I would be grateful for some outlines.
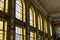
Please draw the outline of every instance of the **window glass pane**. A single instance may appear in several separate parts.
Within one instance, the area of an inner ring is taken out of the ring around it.
[[[20,14],[20,20],[22,20],[22,14]]]
[[[50,23],[50,34],[52,37],[52,27]]]
[[[33,25],[33,20],[30,20],[30,25]]]
[[[24,35],[26,35],[26,30],[24,28]]]
[[[0,21],[0,30],[3,30],[3,21]]]
[[[7,14],[8,10],[8,0],[6,0],[6,6],[5,11]]]
[[[19,14],[16,10],[16,18],[20,19],[20,12]]]
[[[20,40],[24,40],[22,38],[24,37],[20,37]]]
[[[36,33],[34,32],[30,32],[30,40],[36,40]]]
[[[6,40],[7,34],[7,22],[5,20],[4,31],[4,39]]]
[[[0,40],[3,40],[3,31],[0,31]]]
[[[20,28],[18,27],[16,27],[16,33],[19,34],[20,34]]]
[[[16,11],[20,12],[20,8],[16,3]]]
[[[3,11],[4,7],[4,0],[0,0],[0,10]]]
[[[25,5],[24,0],[16,0],[16,16],[14,16],[18,19],[25,22]],[[22,20],[22,19],[23,19],[24,20]]]
[[[16,27],[16,36],[15,34],[16,40],[24,40],[22,39],[26,40],[26,36],[25,31],[26,33],[25,29],[21,30],[23,29],[19,27]],[[23,31],[23,32],[22,33],[22,31]],[[23,39],[23,37],[24,37],[24,38]]]
[[[45,18],[44,21],[44,32],[47,33],[47,22]]]
[[[22,13],[22,5],[21,0],[16,0],[16,18],[19,19],[20,19],[21,15],[19,14]]]
[[[16,40],[20,40],[20,35],[16,34]]]
[[[26,29],[24,27],[24,40],[26,40]]]
[[[35,12],[33,7],[32,7],[29,9],[30,13],[30,25],[34,27],[36,27],[36,23],[35,16]]]
[[[33,37],[33,33],[31,31],[30,33],[30,37]]]
[[[36,40],[36,33],[34,32],[33,34],[34,40]]]
[[[40,14],[38,16],[38,29],[42,31],[42,18]]]
[[[20,28],[20,34],[22,34],[22,28]]]
[[[41,19],[41,32],[43,30],[42,25],[42,16]]]
[[[33,26],[33,21],[32,22],[31,20],[33,20],[33,17],[32,9],[30,7],[30,25]]]
[[[7,22],[5,22],[5,27],[4,28],[6,32],[7,30]]]
[[[38,28],[40,31],[40,16],[38,16]]]
[[[33,40],[33,38],[30,38],[30,40]]]
[[[7,34],[7,32],[5,32],[5,40],[6,40]]]
[[[34,12],[34,27],[36,27],[36,23],[35,14]]]

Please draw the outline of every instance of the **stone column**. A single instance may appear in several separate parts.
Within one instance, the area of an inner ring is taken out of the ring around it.
[[[7,18],[8,16],[7,20],[8,18],[7,23],[7,40],[15,40],[15,21],[14,23],[15,17],[15,1],[17,0],[8,0],[8,14]]]

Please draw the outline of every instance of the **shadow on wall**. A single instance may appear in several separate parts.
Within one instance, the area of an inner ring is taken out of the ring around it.
[[[58,37],[57,40],[60,40],[60,37]]]
[[[54,33],[53,37],[54,35],[54,40],[60,40],[60,30],[56,30],[55,29]]]
[[[53,39],[56,40],[60,40],[60,25],[54,25],[53,30]]]

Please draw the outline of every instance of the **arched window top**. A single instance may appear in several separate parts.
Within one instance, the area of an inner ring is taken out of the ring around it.
[[[25,22],[25,5],[24,0],[16,0],[16,18],[20,20]]]
[[[29,10],[30,12],[30,25],[36,27],[36,23],[35,16],[35,11],[33,7],[31,6]]]
[[[30,10],[30,12],[34,14],[35,14],[35,11],[33,7],[31,5]]]
[[[38,29],[42,31],[43,30],[42,25],[42,17],[40,13],[38,16]]]

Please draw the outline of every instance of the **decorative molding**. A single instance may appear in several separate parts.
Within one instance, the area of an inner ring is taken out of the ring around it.
[[[37,0],[32,0],[34,1],[31,0],[31,1],[38,10],[41,11],[44,16],[48,15],[47,14],[47,12],[45,10],[40,4]],[[40,9],[39,10],[39,8],[40,8]]]

